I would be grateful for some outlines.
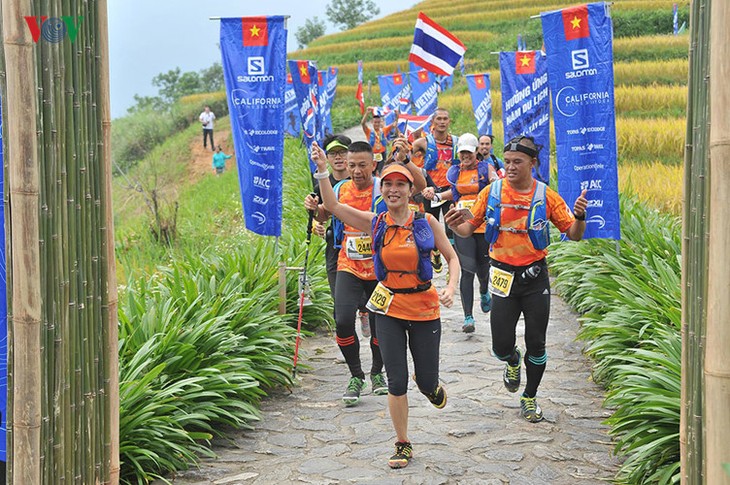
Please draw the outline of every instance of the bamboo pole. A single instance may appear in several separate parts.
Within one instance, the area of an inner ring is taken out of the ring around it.
[[[114,485],[119,483],[120,475],[119,444],[119,376],[118,345],[118,299],[114,250],[114,239],[112,201],[112,192],[111,119],[109,89],[109,66],[107,0],[98,0],[98,4],[99,86],[99,95],[101,123],[102,127],[101,151],[102,211],[103,220],[102,231],[102,242],[104,263],[101,268],[105,273],[103,280],[107,284],[104,303],[105,325],[104,330],[106,338],[104,352],[106,357],[104,373],[107,380],[106,390],[107,394],[105,410],[105,458],[107,462],[107,478],[105,483]]]
[[[39,186],[36,131],[36,95],[34,47],[30,33],[19,19],[31,11],[31,0],[5,0],[2,7],[3,33],[3,49],[5,55],[8,97],[14,102],[7,102],[7,149],[10,207],[9,219],[10,233],[10,267],[13,275],[12,302],[13,313],[9,319],[9,340],[14,349],[12,365],[14,376],[11,397],[13,401],[12,434],[13,462],[11,484],[40,484],[41,378],[40,344],[41,322],[40,262],[39,245]]]
[[[730,476],[723,470],[723,463],[730,463],[730,451],[727,436],[730,425],[730,418],[727,407],[730,402],[730,360],[727,353],[730,348],[730,287],[727,282],[730,271],[730,225],[728,203],[730,199],[730,92],[725,84],[730,77],[730,31],[727,27],[730,20],[730,6],[726,0],[715,0],[712,4],[712,14],[710,22],[710,55],[711,79],[715,82],[710,82],[710,159],[711,169],[710,192],[709,257],[712,262],[708,277],[708,293],[705,365],[705,430],[705,483],[716,485],[730,485]]]
[[[703,483],[703,369],[707,291],[707,269],[709,264],[707,248],[707,222],[710,169],[708,159],[709,106],[708,101],[709,63],[709,0],[696,0],[692,2],[690,20],[690,67],[687,115],[687,135],[685,156],[682,264],[682,371],[680,441],[681,482],[690,485]]]

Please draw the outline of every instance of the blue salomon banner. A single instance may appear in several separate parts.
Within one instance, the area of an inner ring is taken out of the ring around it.
[[[333,129],[331,111],[335,98],[337,86],[338,68],[331,66],[326,72],[326,79],[325,83],[327,100],[326,111],[324,111],[325,123],[324,132],[325,136],[333,133]]]
[[[291,74],[287,74],[287,84],[285,92],[285,133],[293,137],[299,137],[300,133],[300,121],[296,97],[291,78]]]
[[[549,115],[550,111],[548,85],[547,62],[544,54],[539,51],[523,51],[521,52],[500,52],[499,58],[500,62],[502,102],[502,113],[505,143],[517,136],[523,135],[533,137],[536,144],[542,147],[538,155],[539,165],[537,172],[532,174],[545,183],[549,183],[550,171],[549,161],[550,157],[550,134]]]
[[[477,133],[479,136],[487,134],[492,136],[492,107],[490,87],[490,76],[487,72],[482,74],[471,74],[466,76],[468,86],[471,98],[473,110],[477,128]]]
[[[7,462],[7,443],[6,439],[7,423],[8,369],[8,344],[7,311],[6,263],[5,250],[5,220],[4,207],[0,207],[0,461]],[[2,99],[0,94],[0,167],[4,167],[3,144]],[[0,169],[0,194],[4,193],[4,171]],[[5,477],[2,477],[4,482]]]
[[[311,159],[311,145],[315,140],[321,145],[323,138],[323,125],[321,121],[321,113],[318,101],[319,97],[317,80],[318,74],[316,65],[313,61],[301,60],[288,60],[289,67],[297,100],[301,123],[301,129],[309,154],[310,171],[313,173],[316,169],[316,165]]]
[[[424,69],[422,70],[409,72],[409,78],[412,91],[412,97],[416,116],[430,115],[434,113],[437,107],[438,101],[438,86],[436,82],[435,75]]]
[[[231,126],[236,154],[246,228],[260,235],[277,236],[281,235],[282,211],[284,120],[286,76],[286,46],[287,34],[283,16],[223,18],[220,25],[220,44]]]
[[[411,88],[406,77],[401,73],[394,73],[396,74],[378,76],[382,104],[383,108],[386,108],[392,111],[402,111],[402,100],[408,100],[410,103],[411,95]],[[406,113],[410,112],[409,104]]]
[[[548,53],[549,81],[553,105],[559,178],[559,194],[571,205],[583,190],[587,190],[588,205],[585,238],[599,238],[620,239],[620,216],[619,209],[612,42],[612,24],[607,5],[601,2],[541,14],[545,46]]]

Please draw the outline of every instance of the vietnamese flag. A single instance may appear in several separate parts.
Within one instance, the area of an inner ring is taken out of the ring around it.
[[[574,40],[576,39],[590,37],[590,33],[588,17],[588,5],[582,5],[576,7],[566,8],[561,11],[565,35],[566,40]]]
[[[517,52],[515,56],[515,73],[519,75],[524,74],[535,74],[535,51],[523,51],[521,52]]]
[[[317,76],[318,74],[318,84],[320,87],[324,85],[323,76],[323,72],[326,72],[324,71],[318,71]]]
[[[287,73],[287,82],[288,84],[292,84],[293,80],[292,82],[292,75],[291,73]]]
[[[311,79],[309,73],[309,61],[297,61],[297,68],[299,72],[299,76],[303,84],[311,84]]]
[[[242,42],[244,47],[264,46],[268,46],[268,23],[266,17],[244,17],[242,20]]]
[[[427,83],[429,80],[428,71],[424,70],[422,70],[418,72],[418,79],[420,83]]]
[[[393,74],[393,81],[395,85],[399,85],[403,84],[403,77],[401,73],[395,73],[397,74]]]
[[[485,77],[482,73],[481,75],[475,75],[474,79],[475,81],[475,85],[477,89],[481,90],[486,88],[486,84]]]

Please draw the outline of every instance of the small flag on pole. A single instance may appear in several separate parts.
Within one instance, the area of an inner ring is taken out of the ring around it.
[[[363,86],[363,61],[359,60],[357,63],[358,71],[358,83],[356,92],[355,96],[359,103],[361,115],[364,115],[365,111],[365,106]]]
[[[414,38],[409,57],[409,61],[439,75],[450,76],[459,62],[463,58],[466,48],[462,42],[452,34],[425,15],[420,11],[415,27]]]

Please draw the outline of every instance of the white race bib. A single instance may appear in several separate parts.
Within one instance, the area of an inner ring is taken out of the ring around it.
[[[364,260],[372,258],[372,241],[370,236],[348,236],[346,240],[346,253],[348,258],[352,260]]]

